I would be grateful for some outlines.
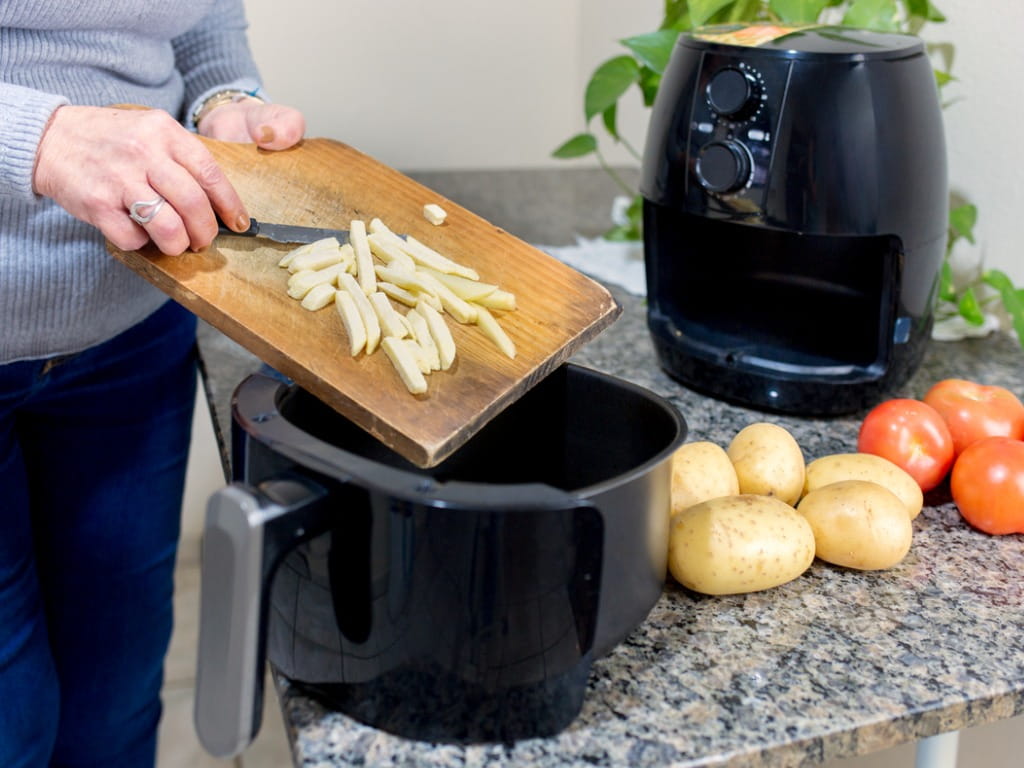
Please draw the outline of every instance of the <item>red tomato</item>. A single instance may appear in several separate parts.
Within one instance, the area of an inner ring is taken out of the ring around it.
[[[980,440],[967,447],[956,461],[952,472],[950,484],[953,498],[963,518],[973,527],[990,534],[1024,533],[1024,442],[1003,437],[989,437]]]
[[[934,408],[918,400],[901,398],[883,402],[869,412],[862,423],[857,444],[858,451],[878,455],[898,465],[910,474],[924,491],[930,490],[942,482],[952,465],[954,456],[953,441],[949,430],[941,416]]]
[[[985,437],[1003,436],[1018,440],[1024,439],[1024,404],[1010,391],[1000,386],[988,386],[961,379],[946,379],[935,384],[922,400],[937,410],[946,422],[954,440],[954,451],[958,455],[971,444]]]

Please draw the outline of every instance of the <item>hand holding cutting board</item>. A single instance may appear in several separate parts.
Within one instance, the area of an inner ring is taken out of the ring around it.
[[[36,192],[51,198],[77,218],[95,226],[118,247],[133,251],[151,240],[164,254],[207,248],[217,233],[217,216],[238,231],[250,226],[245,205],[204,144],[163,110],[128,107],[103,107],[68,105],[56,109],[39,145],[34,184]],[[305,125],[303,115],[290,107],[266,104],[255,98],[248,97],[218,104],[199,119],[199,132],[206,136],[227,141],[254,142],[267,149],[286,149],[301,140]]]
[[[268,153],[250,144],[205,142],[254,217],[260,221],[343,230],[354,220],[380,218],[393,230],[422,242],[517,296],[517,309],[501,318],[503,326],[516,347],[516,357],[511,360],[475,329],[454,322],[452,330],[460,355],[450,370],[433,373],[428,393],[411,397],[385,357],[349,355],[349,342],[335,311],[304,311],[287,293],[289,273],[277,264],[290,247],[261,238],[221,235],[211,247],[197,253],[169,257],[151,246],[134,252],[110,245],[115,256],[218,329],[418,466],[434,466],[465,443],[485,424],[616,319],[621,310],[605,287],[398,172],[338,141],[308,138],[289,150]],[[449,214],[441,227],[424,218],[423,206],[437,202]]]

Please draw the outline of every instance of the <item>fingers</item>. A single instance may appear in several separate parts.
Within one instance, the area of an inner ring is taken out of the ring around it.
[[[124,201],[124,209],[129,220],[138,232],[151,241],[165,254],[180,254],[190,247],[190,240],[186,223],[170,201],[149,187],[141,186],[126,190]]]
[[[249,216],[241,199],[211,154],[197,139],[189,135],[190,141],[182,146],[173,166],[164,166],[150,173],[149,180],[153,187],[170,201],[182,219],[189,236],[188,242],[194,250],[202,249],[211,243],[218,230],[214,211],[229,227],[242,232],[249,227]]]
[[[286,149],[298,143],[305,133],[305,119],[300,111],[281,105],[264,103],[254,99],[245,99],[218,107],[203,118],[198,128],[202,135],[219,140],[232,142],[255,143],[263,149],[274,150]]]
[[[270,104],[251,105],[246,112],[246,125],[252,141],[262,148],[272,150],[286,149],[298,143],[303,137],[305,130],[305,121],[303,115],[296,110],[282,105]]]
[[[162,110],[134,110],[67,105],[56,110],[41,139],[33,181],[36,191],[55,200],[71,214],[99,229],[118,248],[135,251],[149,239],[165,253],[174,254],[207,247],[217,234],[216,214],[231,228],[243,232],[249,225],[249,216],[239,195],[202,142]],[[249,100],[220,107],[203,120],[203,134],[223,140],[254,141],[265,149],[285,149],[300,141],[305,130],[304,117],[295,109]],[[133,203],[161,198],[166,201],[152,219],[138,224],[128,216]]]

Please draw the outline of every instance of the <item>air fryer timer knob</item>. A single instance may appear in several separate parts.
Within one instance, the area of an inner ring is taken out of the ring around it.
[[[712,76],[706,88],[706,95],[709,105],[716,114],[732,120],[740,120],[749,116],[756,111],[758,99],[760,94],[757,79],[748,73],[736,68],[729,67],[720,70]]]
[[[722,194],[735,191],[743,187],[750,179],[752,168],[751,156],[748,149],[741,142],[731,139],[708,143],[701,149],[696,163],[695,172],[701,184],[711,192]]]

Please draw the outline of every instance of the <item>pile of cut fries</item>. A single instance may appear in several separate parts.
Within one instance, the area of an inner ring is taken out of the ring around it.
[[[301,246],[284,255],[278,265],[289,270],[288,295],[313,312],[334,303],[347,334],[350,355],[371,354],[378,348],[383,349],[409,392],[422,395],[428,388],[426,376],[437,370],[449,370],[456,358],[455,342],[444,315],[463,325],[475,325],[502,353],[514,359],[516,347],[491,311],[510,311],[516,309],[515,295],[493,284],[482,282],[475,270],[455,262],[411,236],[399,236],[376,217],[367,224],[361,220],[351,221],[349,243],[342,244],[332,237]],[[406,307],[403,313],[395,305]]]

